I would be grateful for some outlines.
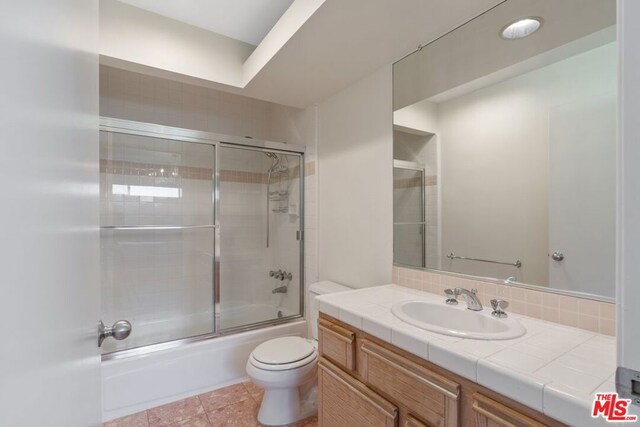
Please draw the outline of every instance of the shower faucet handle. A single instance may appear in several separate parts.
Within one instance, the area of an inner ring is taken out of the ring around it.
[[[270,278],[271,277],[274,277],[275,279],[282,280],[281,278],[282,276],[282,270],[278,270],[278,271],[271,270],[269,273]]]
[[[277,271],[272,270],[269,272],[269,276],[281,281],[284,281],[285,279],[290,280],[292,279],[292,274],[291,272],[287,272],[280,269]]]

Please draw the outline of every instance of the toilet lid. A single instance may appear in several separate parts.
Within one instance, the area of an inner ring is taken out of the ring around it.
[[[303,359],[311,355],[314,351],[314,346],[305,339],[298,337],[280,337],[264,342],[255,348],[252,354],[254,359],[262,363],[274,365],[285,364],[289,364]]]

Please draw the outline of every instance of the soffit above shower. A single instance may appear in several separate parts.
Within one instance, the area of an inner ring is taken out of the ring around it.
[[[154,13],[253,45],[258,45],[295,0],[145,0],[117,0]]]
[[[394,2],[387,0],[294,0],[258,46],[225,36],[114,0],[100,0],[100,51],[102,64],[216,89],[299,108],[320,102],[376,70],[401,58],[422,43],[432,40],[502,1],[498,0],[409,0]],[[129,2],[144,0],[125,0]]]

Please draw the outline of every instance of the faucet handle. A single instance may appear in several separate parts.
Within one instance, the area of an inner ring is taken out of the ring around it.
[[[457,305],[458,303],[457,298],[458,292],[455,291],[457,290],[451,289],[445,289],[444,292],[447,298],[445,302],[448,304],[453,305]]]
[[[508,307],[509,303],[507,301],[498,299],[493,299],[490,301],[493,310],[491,314],[496,317],[501,318],[503,318],[507,317],[507,313],[503,310]]]

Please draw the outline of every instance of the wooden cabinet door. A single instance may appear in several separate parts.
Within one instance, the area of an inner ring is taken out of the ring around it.
[[[410,414],[409,414],[405,416],[401,415],[400,422],[400,426],[403,427],[432,427],[434,426],[430,425],[424,423],[415,417]]]
[[[439,427],[458,427],[459,423],[460,401],[460,385],[453,381],[414,362],[382,346],[370,341],[365,340],[360,347],[359,372],[366,384],[387,398],[395,402],[415,418],[425,425]]]
[[[354,332],[341,326],[321,318],[318,323],[319,343],[319,349],[320,355],[331,361],[335,364],[348,371],[355,371],[355,357],[356,353],[355,344],[356,341]]]
[[[544,427],[545,425],[505,405],[476,392],[473,396],[473,404],[472,408],[476,427]]]
[[[389,402],[324,358],[320,358],[318,377],[319,384],[318,407],[319,427],[397,427],[398,412],[397,408]]]

